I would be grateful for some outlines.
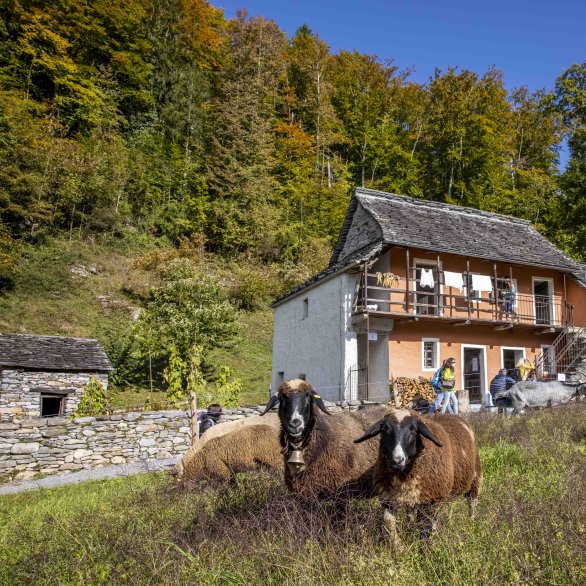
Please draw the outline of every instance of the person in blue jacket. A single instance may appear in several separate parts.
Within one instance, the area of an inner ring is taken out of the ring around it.
[[[498,394],[503,393],[516,383],[514,379],[508,376],[507,369],[502,368],[496,376],[492,380],[490,384],[490,391],[486,395],[486,407],[494,407],[494,400]]]

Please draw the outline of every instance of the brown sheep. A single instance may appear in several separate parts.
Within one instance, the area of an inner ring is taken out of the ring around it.
[[[195,444],[190,447],[184,454],[181,459],[173,468],[172,473],[177,481],[181,482],[184,474],[184,470],[188,463],[202,448],[207,442],[216,437],[222,436],[242,428],[255,425],[268,425],[279,430],[280,423],[277,414],[272,414],[263,420],[259,415],[255,415],[232,421],[222,422],[208,429]]]
[[[393,409],[377,422],[361,437],[354,441],[359,443],[380,434],[379,451],[373,474],[374,489],[379,496],[384,509],[384,523],[394,545],[400,548],[401,544],[396,531],[396,509],[402,506],[417,514],[425,534],[434,532],[437,509],[444,502],[462,494],[469,500],[469,513],[473,516],[482,481],[481,465],[474,432],[461,417],[450,415],[436,414],[423,418],[413,411],[402,409]]]
[[[281,423],[280,442],[284,453],[285,469],[285,482],[289,491],[304,498],[329,498],[335,496],[346,497],[339,501],[341,506],[345,506],[349,497],[372,497],[372,470],[377,454],[376,446],[368,444],[357,446],[351,440],[384,415],[386,407],[375,407],[357,412],[330,415],[322,400],[307,382],[297,379],[284,382],[266,406],[265,413],[278,404]],[[325,418],[318,409],[331,416]]]
[[[184,463],[182,481],[183,487],[192,487],[201,480],[211,480],[227,482],[233,478],[236,473],[262,469],[280,470],[282,466],[282,458],[277,429],[273,426],[256,424],[238,429],[222,436],[212,438],[208,441]]]

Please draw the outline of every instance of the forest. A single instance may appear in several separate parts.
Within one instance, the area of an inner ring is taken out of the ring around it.
[[[148,254],[140,262],[160,269],[161,286],[143,297],[144,312],[136,338],[167,366],[167,383],[172,386],[169,364],[178,359],[179,386],[190,378],[189,360],[199,364],[203,354],[230,341],[233,303],[222,297],[212,276],[202,280],[193,264],[168,263],[169,256],[187,259],[204,254],[236,266],[231,273],[239,284],[239,309],[250,309],[265,279],[238,281],[242,267],[264,267],[278,276],[264,293],[270,298],[322,268],[327,262],[355,185],[518,216],[532,221],[540,231],[577,260],[586,259],[586,62],[567,65],[550,89],[508,88],[503,72],[493,68],[481,73],[454,68],[436,71],[426,83],[416,83],[389,58],[347,50],[334,53],[315,31],[302,24],[290,39],[272,20],[242,12],[231,20],[206,0],[91,0],[0,0],[0,295],[11,294],[23,256],[55,239],[99,243],[143,237],[167,242],[170,250]],[[177,306],[192,312],[195,298],[214,300],[191,331],[177,316]],[[165,312],[165,322],[177,326],[173,332],[157,331],[157,312]],[[566,166],[559,166],[562,145],[569,155]]]

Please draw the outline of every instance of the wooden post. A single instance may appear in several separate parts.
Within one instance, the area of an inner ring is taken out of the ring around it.
[[[441,283],[440,260],[440,256],[438,251],[436,260],[437,276],[437,285],[438,289],[437,300],[437,314],[438,316],[442,315],[441,288]]]
[[[563,276],[563,288],[564,294],[563,298],[562,317],[562,324],[564,327],[568,324],[567,311],[567,302],[566,279],[566,274],[564,271]]]
[[[497,267],[496,263],[493,264],[494,276],[494,285],[493,289],[494,289],[495,311],[495,321],[498,321],[498,290],[497,271]]]
[[[466,260],[467,264],[466,283],[467,306],[468,316],[468,320],[472,319],[471,318],[471,288],[470,283],[471,285],[470,272],[470,261],[468,256]]]
[[[195,445],[199,440],[199,422],[197,418],[197,400],[196,393],[192,392],[190,395],[191,421],[191,446]]]
[[[410,312],[410,266],[409,249],[406,249],[406,313],[409,314]]]
[[[398,392],[394,377],[392,374],[391,378],[391,382],[393,394],[394,402],[396,408],[400,408],[401,406],[400,398]]]

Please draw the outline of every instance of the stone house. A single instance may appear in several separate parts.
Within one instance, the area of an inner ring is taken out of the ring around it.
[[[288,378],[307,378],[326,400],[388,400],[390,376],[431,377],[444,358],[456,358],[457,389],[467,389],[471,402],[484,403],[491,378],[502,368],[511,369],[523,357],[536,364],[540,377],[570,377],[586,359],[586,293],[584,270],[539,233],[527,220],[357,187],[350,203],[348,212],[328,267],[275,302],[272,389]],[[515,289],[514,306],[507,311],[506,294],[512,284]]]
[[[108,373],[112,370],[112,366],[102,346],[97,340],[55,336],[0,333],[0,420],[7,420],[20,413],[29,417],[47,417],[66,416],[75,411],[83,394],[84,389],[93,375],[106,389],[108,384]]]

